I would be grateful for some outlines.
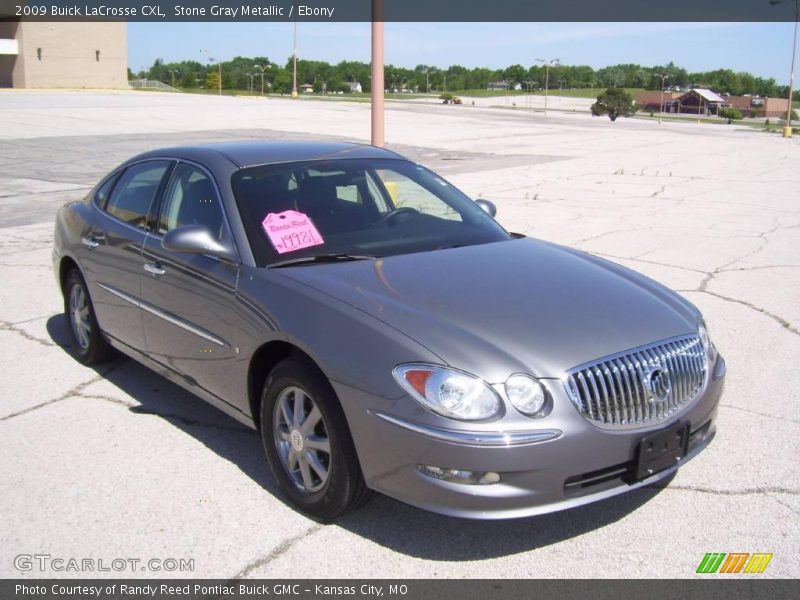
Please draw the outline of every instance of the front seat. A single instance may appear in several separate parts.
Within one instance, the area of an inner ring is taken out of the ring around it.
[[[178,216],[178,222],[182,225],[202,225],[208,228],[216,239],[221,239],[223,231],[223,221],[214,186],[207,178],[203,178],[189,184],[184,193]]]

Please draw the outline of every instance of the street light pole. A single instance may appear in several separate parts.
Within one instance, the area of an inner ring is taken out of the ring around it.
[[[545,90],[544,115],[546,118],[547,114],[548,95],[549,81],[549,70],[550,66],[554,66],[559,64],[560,59],[557,58],[548,60],[540,58],[537,58],[536,61],[544,64],[546,69]]]
[[[264,95],[264,78],[266,70],[271,68],[272,64],[268,62],[264,65],[255,64],[253,68],[257,68],[260,70],[261,78],[261,94]]]
[[[791,120],[792,112],[793,91],[795,67],[796,48],[797,42],[798,22],[800,19],[797,0],[795,0],[795,21],[793,37],[792,56],[790,71],[788,98],[787,115],[786,122],[787,124],[784,130],[784,137],[789,138],[792,134]]]
[[[660,78],[661,82],[660,95],[660,99],[659,124],[663,123],[662,122],[663,114],[663,105],[664,83],[666,78],[667,80],[670,76],[666,74],[656,74],[656,76]]]

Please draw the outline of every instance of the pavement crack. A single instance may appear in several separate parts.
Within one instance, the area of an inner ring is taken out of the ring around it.
[[[243,568],[231,581],[248,577],[254,571],[269,564],[291,550],[294,545],[321,530],[325,526],[318,524],[311,527],[299,535],[287,539],[282,542],[266,555],[253,561]]]
[[[17,334],[29,341],[31,341],[45,347],[50,347],[71,348],[70,344],[63,345],[57,344],[50,340],[40,338],[31,334],[23,329],[19,328],[16,324],[2,322],[4,323],[0,326],[0,330],[9,331]],[[30,321],[23,321],[19,323],[26,323]]]
[[[52,399],[5,416],[0,417],[0,422],[6,421],[16,417],[24,415],[67,399],[73,397],[78,397],[82,395],[82,391],[87,387],[102,380],[124,363],[124,360],[119,360],[89,380],[81,383],[75,386],[60,396]]]
[[[719,406],[743,412],[757,416],[778,420],[784,422],[788,422],[798,424],[800,424],[800,420],[766,414],[744,408],[722,403],[720,403]]]
[[[615,255],[597,252],[590,252],[590,253],[601,257],[620,260],[627,260],[660,266],[662,266],[702,274],[706,274],[706,271],[704,271],[684,266],[665,263],[638,258]]]
[[[800,515],[800,511],[799,511],[789,504],[783,501],[779,498],[773,495],[768,494],[768,496],[774,500],[775,502],[797,515]]]
[[[653,228],[647,227],[643,228],[629,228],[609,231],[599,234],[587,237],[576,241],[571,243],[570,245],[575,245],[583,243],[588,241],[592,241],[606,236],[621,233],[631,233],[649,230]]]
[[[671,484],[669,485],[657,486],[667,490],[686,491],[721,496],[746,496],[757,495],[780,494],[796,496],[800,494],[800,489],[791,488],[779,486],[761,486],[736,490],[724,490],[700,486]]]
[[[683,290],[689,292],[693,292],[704,293],[723,300],[726,301],[739,304],[758,312],[780,324],[782,327],[795,335],[800,335],[800,330],[796,329],[791,323],[779,316],[749,302],[724,295],[704,289],[700,289],[696,290]]]

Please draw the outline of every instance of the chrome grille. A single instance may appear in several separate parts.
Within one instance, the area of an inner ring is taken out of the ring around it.
[[[674,414],[698,395],[704,385],[708,366],[706,356],[698,336],[685,336],[660,342],[600,359],[573,369],[567,373],[565,383],[568,394],[575,405],[587,419],[600,425],[614,428],[639,426],[659,422]]]

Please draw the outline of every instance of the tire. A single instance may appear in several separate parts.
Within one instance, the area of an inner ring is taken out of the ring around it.
[[[106,362],[116,357],[116,352],[104,338],[98,324],[86,283],[80,274],[76,269],[72,269],[67,275],[64,282],[64,311],[76,358],[83,364],[90,365]]]
[[[263,388],[260,411],[260,428],[263,444],[270,467],[284,494],[295,507],[318,521],[329,522],[363,504],[369,498],[370,492],[365,483],[343,410],[329,382],[316,367],[300,359],[290,358],[282,361],[271,371]]]

